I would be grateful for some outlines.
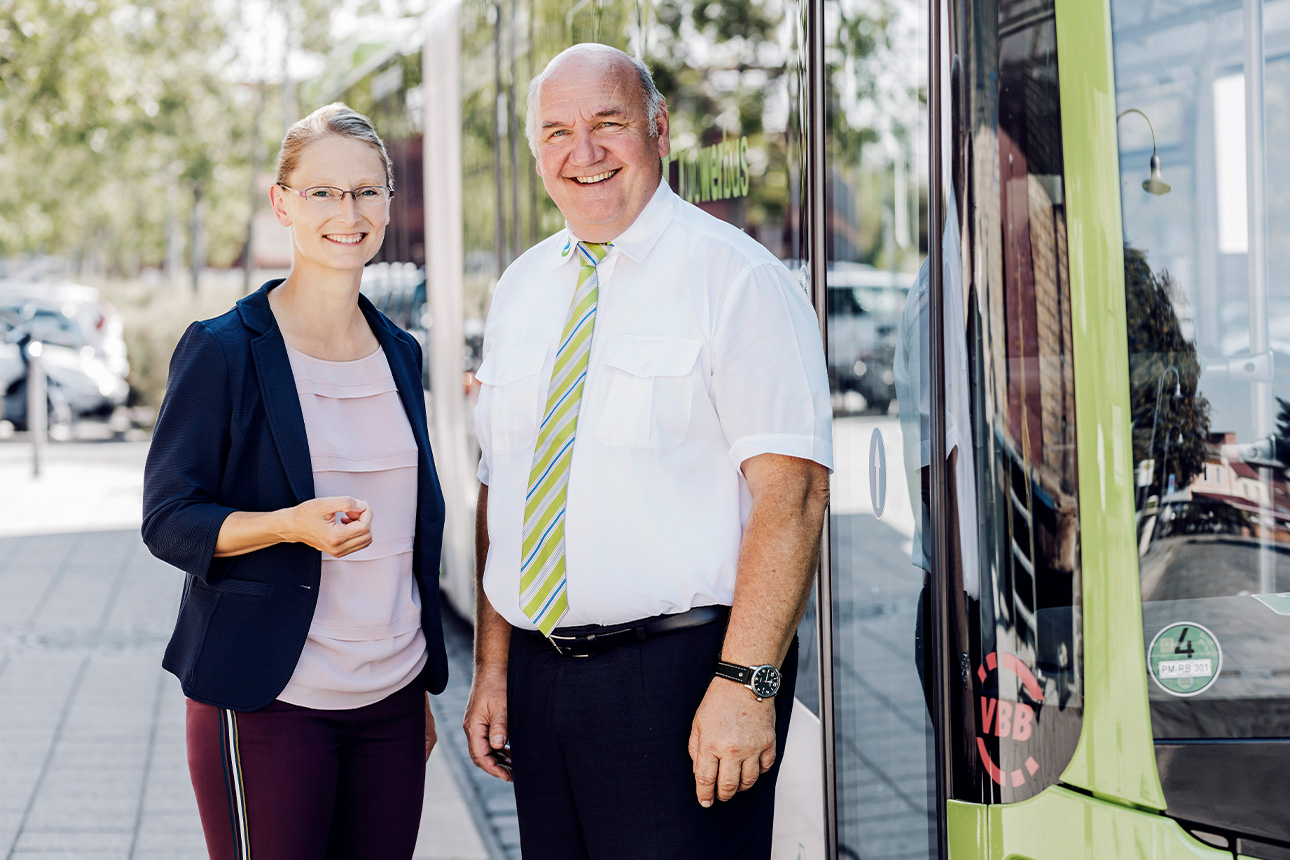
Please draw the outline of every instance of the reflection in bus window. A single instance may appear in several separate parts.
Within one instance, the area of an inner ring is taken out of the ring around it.
[[[954,755],[968,766],[954,774],[953,796],[974,801],[1014,803],[1058,782],[1079,737],[1082,710],[1079,535],[1071,326],[1055,27],[1052,0],[1005,0],[968,5],[950,31],[961,81],[951,81],[952,197],[961,226],[962,277],[946,280],[944,290],[963,289],[963,332],[946,332],[946,385],[956,378],[949,343],[963,335],[970,390],[970,436],[962,434],[956,444],[969,448],[975,462],[975,515],[950,497],[951,642],[950,679]]]
[[[1290,286],[1290,198],[1279,192],[1290,172],[1283,154],[1290,145],[1290,3],[1281,0],[1209,5],[1198,12],[1143,0],[1112,0],[1119,147],[1139,562],[1152,725],[1168,813],[1192,822],[1238,823],[1244,833],[1290,843],[1290,826],[1278,799],[1284,794],[1285,767],[1290,736],[1290,502]],[[1243,779],[1210,778],[1230,771]]]
[[[905,403],[896,404],[895,360],[903,308],[925,250],[925,102],[927,60],[925,28],[918,25],[918,3],[864,4],[827,0],[819,6],[825,39],[827,125],[825,130],[827,354],[834,408],[834,464],[829,538],[832,580],[838,857],[845,858],[909,858],[934,856],[936,832],[932,737],[914,657],[914,634],[923,572],[910,562],[916,518],[901,470]]]

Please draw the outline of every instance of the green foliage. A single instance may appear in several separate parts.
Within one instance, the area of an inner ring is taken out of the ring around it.
[[[1280,397],[1276,398],[1279,407],[1276,422],[1276,428],[1273,436],[1276,459],[1290,468],[1290,402]]]
[[[229,24],[204,0],[171,0],[157,4],[134,4],[121,0],[6,0],[0,4],[0,208],[0,255],[39,251],[95,258],[105,270],[130,272],[163,260],[167,219],[186,226],[195,199],[202,198],[208,257],[214,263],[228,263],[241,251],[249,209],[252,97],[233,75],[239,56]]]
[[[1176,488],[1185,488],[1204,467],[1210,423],[1210,404],[1198,391],[1200,368],[1195,346],[1184,338],[1174,306],[1174,284],[1168,272],[1153,273],[1142,251],[1125,246],[1125,274],[1134,464],[1153,457],[1156,461],[1155,474],[1147,495],[1160,494],[1167,488],[1167,473],[1176,474]]]
[[[131,280],[96,280],[94,284],[122,315],[130,365],[129,383],[138,404],[156,411],[162,402],[171,357],[176,344],[192,320],[211,318],[228,310],[242,295],[240,277],[207,281],[197,295],[188,290],[159,289],[157,284]]]

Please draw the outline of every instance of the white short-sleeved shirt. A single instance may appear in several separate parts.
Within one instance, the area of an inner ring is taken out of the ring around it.
[[[960,450],[956,462],[956,502],[960,527],[959,542],[965,592],[974,598],[979,596],[975,446],[972,431],[965,303],[959,223],[955,194],[950,191],[942,240],[944,367],[945,451]],[[927,353],[930,335],[930,265],[926,259],[907,298],[893,367],[901,422],[906,479],[915,516],[911,558],[913,565],[930,572],[932,555],[929,504],[922,494],[920,470],[931,465],[931,390]]]
[[[684,202],[663,184],[599,265],[598,307],[569,475],[565,523],[568,612],[559,625],[610,624],[732,601],[738,550],[751,499],[739,466],[762,452],[795,456],[832,468],[831,412],[825,361],[816,317],[803,289],[776,258],[743,232]],[[486,325],[476,423],[482,454],[478,477],[487,485],[489,542],[483,586],[493,607],[515,627],[535,629],[519,608],[520,548],[524,506],[539,421],[580,264],[567,228],[530,249],[508,268],[498,284]]]

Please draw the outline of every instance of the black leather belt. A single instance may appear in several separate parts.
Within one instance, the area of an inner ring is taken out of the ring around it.
[[[572,657],[589,657],[629,642],[640,642],[669,633],[701,626],[729,618],[730,607],[722,605],[695,607],[687,612],[657,616],[616,625],[604,626],[593,625],[555,629],[549,636],[543,637],[562,655]],[[542,636],[535,630],[532,635]]]

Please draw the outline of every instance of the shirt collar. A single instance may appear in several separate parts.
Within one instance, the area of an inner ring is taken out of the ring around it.
[[[637,218],[620,236],[611,241],[614,248],[636,261],[641,261],[657,242],[673,218],[679,199],[665,181],[661,181],[657,189]],[[548,268],[555,268],[578,257],[573,248],[577,240],[566,222],[565,228],[554,237],[548,261]]]

